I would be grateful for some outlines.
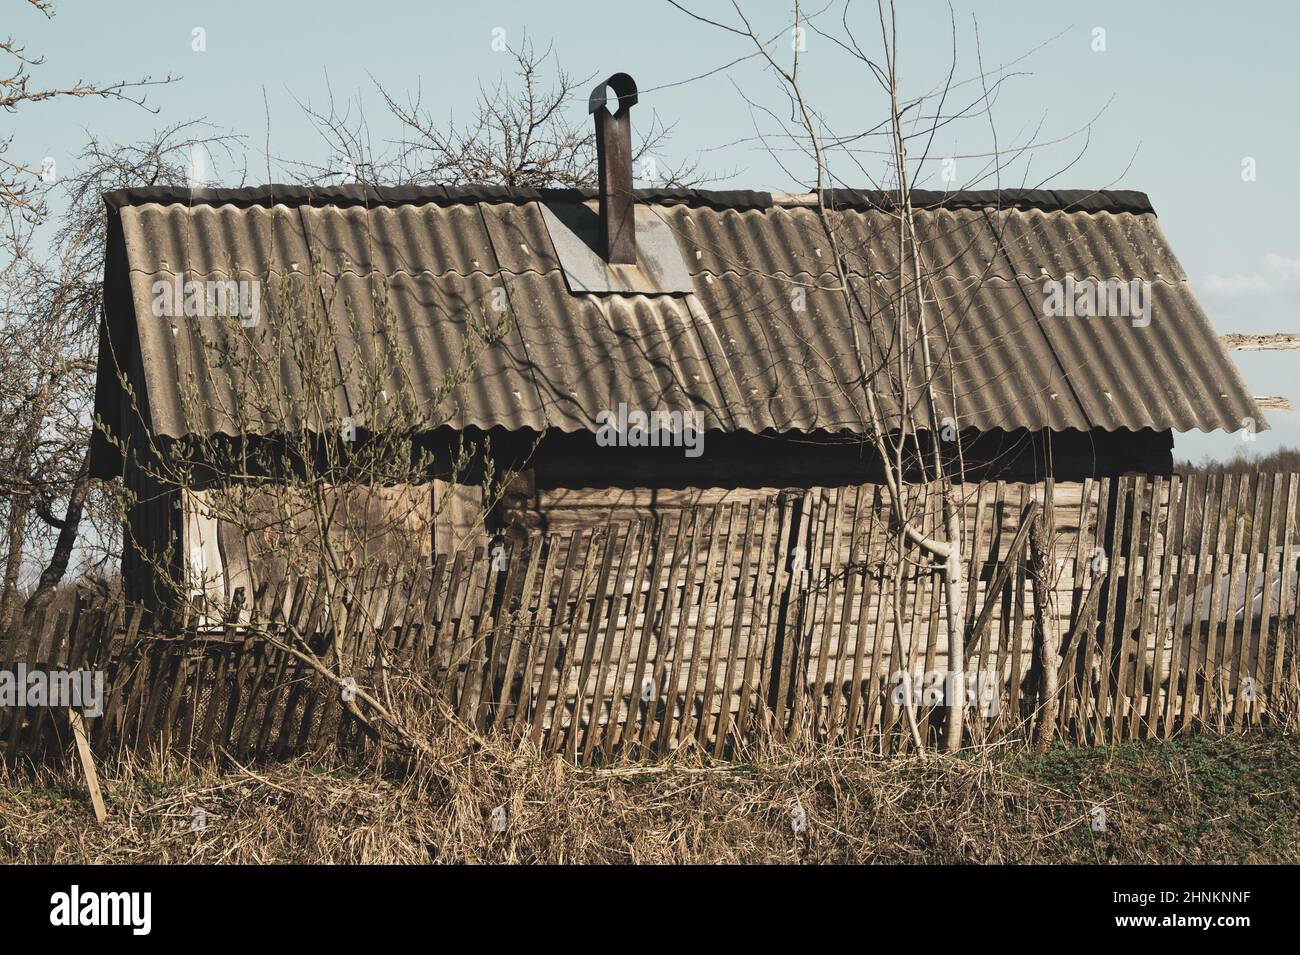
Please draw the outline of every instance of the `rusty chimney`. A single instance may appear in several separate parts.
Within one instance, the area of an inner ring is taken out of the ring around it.
[[[616,73],[596,86],[589,97],[589,112],[595,115],[595,128],[599,182],[600,250],[608,264],[636,265],[636,251],[630,122],[630,109],[638,100],[636,83],[627,73]],[[617,98],[612,113],[607,106],[606,88],[612,89]]]

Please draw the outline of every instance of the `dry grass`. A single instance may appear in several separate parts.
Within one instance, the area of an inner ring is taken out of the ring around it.
[[[257,769],[126,763],[107,772],[110,821],[102,830],[93,823],[76,779],[56,770],[5,770],[0,777],[0,863],[370,863],[487,862],[614,863],[1057,862],[1300,861],[1296,832],[1300,831],[1300,747],[1292,734],[1135,744],[1111,750],[1057,750],[1043,758],[995,749],[948,757],[880,759],[846,751],[774,749],[745,764],[713,765],[688,759],[594,771],[502,749],[472,750],[446,739],[437,758],[399,772],[291,762]],[[1091,833],[1087,813],[1097,804],[1107,808],[1107,832]],[[491,812],[506,806],[506,830],[492,831]],[[806,832],[795,832],[791,817],[797,806],[807,814]],[[207,828],[193,832],[191,823],[200,808],[208,816]]]

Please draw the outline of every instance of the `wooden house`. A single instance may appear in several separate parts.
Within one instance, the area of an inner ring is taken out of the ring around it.
[[[374,288],[381,284],[404,366],[392,372],[429,404],[427,439],[438,448],[489,436],[494,457],[523,471],[507,502],[487,518],[486,534],[511,526],[539,532],[766,494],[773,489],[870,485],[881,478],[861,389],[874,386],[891,429],[901,422],[891,294],[898,284],[896,196],[836,188],[823,196],[854,291],[874,301],[869,337],[850,315],[816,196],[743,191],[633,189],[628,131],[636,87],[622,75],[609,80],[621,99],[615,112],[595,96],[601,187],[594,190],[274,185],[236,189],[142,188],[106,194],[110,222],[92,466],[95,476],[122,479],[136,494],[124,570],[129,594],[146,599],[156,588],[149,557],[168,551],[181,561],[201,561],[234,582],[234,551],[186,497],[135,463],[130,449],[196,435],[250,437],[234,426],[229,371],[204,353],[211,326],[240,316],[159,314],[159,288],[316,274],[348,309],[332,340],[341,376],[329,429],[355,417],[358,384],[347,379],[352,356],[375,347]],[[1137,192],[1017,190],[942,193],[917,191],[910,196],[934,314],[934,361],[944,372],[931,388],[909,392],[914,420],[948,422],[963,451],[961,480],[1069,484],[1104,475],[1170,473],[1174,430],[1264,428],[1264,420],[1198,304],[1146,195]],[[439,517],[428,546],[442,552],[472,534],[473,490],[462,482],[468,505],[439,509],[438,496],[458,493],[435,472],[422,490]],[[447,396],[435,393],[460,362],[481,318],[503,312],[509,319]],[[633,425],[656,412],[670,423],[653,443]],[[1075,290],[1094,284],[1091,313]]]

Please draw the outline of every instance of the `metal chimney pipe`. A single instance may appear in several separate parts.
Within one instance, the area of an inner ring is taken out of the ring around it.
[[[630,122],[630,109],[638,100],[636,83],[627,73],[616,73],[598,85],[589,97],[589,112],[594,114],[599,182],[599,209],[601,253],[609,264],[636,265],[636,251]],[[613,113],[607,107],[606,87],[613,90],[617,99]]]

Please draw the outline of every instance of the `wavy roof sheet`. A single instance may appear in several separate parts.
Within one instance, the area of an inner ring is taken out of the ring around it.
[[[868,420],[858,353],[884,413],[897,421],[900,394],[929,415],[915,360],[904,362],[912,387],[902,390],[891,292],[898,284],[898,223],[887,194],[838,190],[827,195],[840,250],[870,324],[850,322],[830,240],[810,198],[682,190],[639,194],[670,227],[695,286],[692,294],[586,294],[569,291],[540,204],[592,201],[578,190],[275,188],[194,193],[152,189],[110,193],[105,200],[120,219],[124,263],[131,295],[126,314],[107,315],[109,351],[100,361],[99,413],[110,422],[122,397],[115,359],[138,346],[150,428],[161,435],[269,430],[271,416],[239,407],[240,375],[261,368],[260,390],[294,403],[305,387],[289,356],[263,354],[277,329],[296,321],[292,308],[266,308],[267,324],[240,331],[247,365],[212,360],[212,339],[233,334],[229,319],[158,318],[150,304],[157,281],[260,278],[272,289],[296,288],[330,316],[316,348],[332,351],[339,383],[329,401],[303,404],[295,425],[343,416],[378,422],[391,393],[410,393],[431,426],[593,431],[601,409],[703,409],[708,428],[753,431],[864,431]],[[939,412],[976,429],[1238,429],[1247,417],[1266,425],[1200,308],[1144,194],[1024,191],[995,193],[916,194],[916,226],[932,283],[934,349],[944,373],[933,389]],[[1057,318],[1043,315],[1044,279],[1083,278],[1150,283],[1151,323],[1142,328],[1123,318]],[[401,360],[378,381],[373,370],[395,354]]]

